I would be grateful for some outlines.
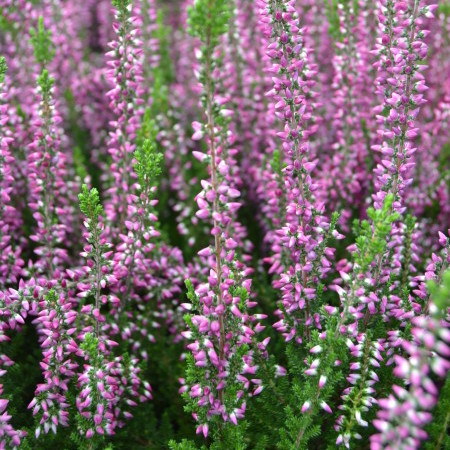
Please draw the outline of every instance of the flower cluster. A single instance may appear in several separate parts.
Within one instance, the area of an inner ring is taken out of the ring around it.
[[[62,269],[68,260],[68,253],[64,243],[70,230],[72,204],[68,204],[70,200],[67,181],[68,173],[67,167],[68,163],[67,157],[62,148],[62,137],[63,131],[60,125],[62,118],[59,113],[56,105],[54,79],[49,73],[47,67],[54,54],[49,32],[44,27],[41,17],[37,28],[32,37],[36,60],[40,67],[41,71],[37,78],[37,83],[35,92],[36,100],[31,125],[34,135],[33,141],[29,144],[28,161],[28,177],[30,196],[29,206],[37,225],[35,231],[29,238],[38,244],[35,253],[40,257],[35,268],[41,273],[48,273],[48,280],[60,278]]]
[[[443,276],[443,285],[439,288],[434,284],[432,290],[434,298],[429,308],[429,315],[418,316],[413,319],[411,333],[413,341],[403,341],[404,356],[396,356],[394,374],[407,382],[406,387],[394,385],[393,392],[388,398],[379,400],[380,410],[374,424],[379,432],[371,437],[371,449],[398,449],[419,448],[421,442],[427,438],[427,434],[423,427],[432,420],[431,411],[437,402],[438,390],[435,379],[445,379],[450,369],[450,365],[448,361],[450,338],[450,325],[448,321],[446,307],[448,300],[450,284],[450,272],[446,271]]]
[[[101,442],[104,435],[114,435],[116,427],[122,427],[124,420],[132,417],[131,413],[126,409],[137,404],[132,398],[142,401],[151,399],[151,389],[149,384],[145,382],[145,389],[143,394],[139,393],[140,380],[138,376],[140,371],[136,360],[118,357],[111,360],[107,359],[100,350],[99,341],[92,334],[87,333],[81,348],[85,355],[87,363],[83,365],[83,372],[78,378],[78,384],[80,391],[76,401],[77,408],[79,412],[78,421],[79,432],[89,440]]]
[[[227,9],[217,1],[210,5],[206,2],[199,2],[189,12],[192,33],[201,39],[202,47],[196,51],[199,62],[199,81],[203,90],[203,106],[205,110],[206,124],[195,122],[193,139],[200,139],[205,136],[208,149],[206,153],[196,152],[195,157],[209,165],[209,179],[201,182],[203,190],[195,197],[199,208],[196,214],[198,219],[211,222],[211,233],[214,243],[199,251],[199,256],[205,259],[210,266],[209,275],[194,288],[189,280],[187,284],[191,303],[183,306],[193,312],[185,318],[190,329],[183,335],[194,340],[188,347],[192,352],[184,390],[187,398],[195,399],[189,405],[196,420],[200,423],[196,431],[208,436],[210,418],[221,415],[222,420],[237,425],[237,419],[243,419],[246,408],[246,391],[251,390],[255,396],[262,390],[259,378],[248,379],[246,375],[255,375],[257,368],[252,356],[254,351],[264,352],[268,341],[255,345],[255,333],[265,328],[254,323],[258,318],[247,311],[256,304],[251,299],[251,281],[248,276],[253,272],[242,261],[244,231],[236,219],[236,213],[241,205],[238,200],[240,194],[235,182],[236,150],[230,147],[234,141],[232,134],[228,132],[228,121],[231,111],[225,108],[226,99],[218,93],[220,80],[216,75],[221,66],[218,57],[220,39],[227,19]],[[208,8],[209,14],[215,18],[203,29],[201,20],[202,8]]]
[[[450,9],[427,0],[255,0],[82,0],[0,0],[0,449],[50,449],[168,448],[175,450],[273,449],[294,450],[345,448],[445,450],[450,445],[449,310],[450,281],[449,58]]]
[[[375,63],[378,73],[376,84],[378,93],[383,96],[383,102],[376,110],[380,143],[371,148],[381,153],[382,160],[376,167],[377,181],[375,185],[376,193],[374,198],[376,207],[380,207],[387,192],[392,192],[395,196],[394,208],[400,212],[404,211],[403,202],[404,190],[413,181],[408,175],[414,163],[413,156],[417,149],[413,146],[413,142],[420,130],[414,125],[421,106],[425,102],[424,93],[428,88],[422,73],[424,67],[418,63],[427,55],[427,46],[424,40],[429,32],[422,29],[423,17],[431,16],[437,5],[427,5],[423,2],[415,1],[411,6],[406,2],[397,3],[388,1],[381,1],[379,17],[379,41],[377,45],[379,60]]]
[[[345,226],[345,222],[352,214],[350,208],[362,211],[364,207],[365,197],[367,188],[366,161],[368,152],[367,143],[367,135],[371,132],[368,128],[370,121],[372,79],[369,72],[370,66],[369,52],[370,48],[369,37],[367,30],[367,15],[359,14],[354,9],[359,5],[346,2],[337,2],[337,9],[339,24],[339,40],[335,43],[336,49],[333,61],[334,73],[334,78],[332,82],[333,96],[331,100],[334,104],[333,123],[333,129],[335,136],[331,149],[329,159],[324,167],[324,173],[331,175],[324,177],[323,183],[330,184],[330,188],[326,192],[331,198],[327,201],[330,209],[342,209],[341,223]]]
[[[50,429],[56,434],[57,425],[68,426],[68,410],[69,406],[66,396],[68,389],[68,383],[75,374],[78,364],[71,359],[72,354],[81,354],[77,344],[72,336],[76,331],[74,324],[77,314],[72,308],[71,302],[66,299],[64,292],[58,296],[54,290],[50,290],[43,298],[40,303],[38,316],[34,321],[38,327],[42,327],[42,334],[46,337],[41,344],[43,351],[43,357],[41,364],[43,371],[44,383],[37,385],[34,399],[27,408],[33,408],[33,415],[39,416],[39,425],[36,429],[36,437],[39,437],[42,427],[47,434]]]
[[[0,196],[1,200],[0,213],[0,252],[2,256],[0,258],[0,286],[4,286],[9,283],[17,282],[18,278],[21,274],[24,262],[21,256],[21,248],[13,237],[14,232],[22,225],[22,221],[15,207],[13,206],[11,197],[14,193],[14,178],[12,174],[12,170],[14,159],[9,149],[9,145],[13,139],[6,126],[8,119],[7,112],[9,104],[4,101],[6,95],[4,87],[5,83],[5,76],[7,68],[4,57],[0,57]]]
[[[378,342],[371,342],[367,335],[362,334],[356,338],[357,345],[350,341],[348,343],[351,354],[356,360],[350,364],[350,374],[346,380],[352,385],[343,391],[342,399],[344,402],[339,408],[344,412],[338,418],[335,427],[339,434],[336,440],[336,445],[343,445],[349,449],[352,438],[361,439],[362,437],[358,432],[354,430],[357,426],[368,427],[368,422],[364,417],[377,401],[374,396],[375,390],[371,387],[379,380],[375,370],[380,367],[380,363],[383,359],[382,354],[384,350],[383,346]]]
[[[316,129],[315,125],[308,125],[312,115],[312,102],[315,70],[308,65],[308,51],[305,47],[294,2],[263,1],[261,21],[266,25],[264,32],[269,40],[268,53],[273,62],[270,70],[273,75],[273,87],[266,95],[274,99],[276,116],[284,121],[284,130],[276,134],[283,140],[279,158],[282,165],[282,186],[285,194],[282,227],[273,234],[272,248],[274,253],[271,262],[279,268],[280,278],[273,285],[282,291],[282,308],[279,312],[281,320],[275,325],[288,341],[295,337],[299,343],[304,333],[307,337],[312,326],[319,326],[318,306],[313,304],[317,294],[316,286],[327,274],[331,265],[329,259],[333,256],[334,250],[326,246],[328,236],[327,231],[333,232],[333,228],[324,216],[324,205],[315,201],[314,194],[318,187],[312,180],[311,174],[318,162],[311,158],[308,138]]]
[[[107,94],[110,101],[109,105],[116,117],[110,124],[112,129],[108,141],[108,150],[112,158],[112,163],[110,168],[111,186],[108,190],[108,201],[105,205],[105,209],[108,219],[113,222],[116,229],[123,233],[127,216],[128,192],[132,183],[133,173],[130,169],[135,145],[136,134],[140,126],[139,115],[143,113],[140,98],[143,93],[141,84],[142,76],[142,50],[139,38],[139,31],[136,27],[136,22],[140,19],[136,16],[131,0],[118,0],[113,2],[115,19],[113,26],[117,38],[109,43],[110,50],[107,54],[111,68],[107,71],[106,75],[111,85],[111,89]]]

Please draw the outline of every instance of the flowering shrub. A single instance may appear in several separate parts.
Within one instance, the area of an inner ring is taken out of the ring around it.
[[[0,449],[320,449],[450,449],[450,175],[449,108],[450,102],[449,7],[426,0],[329,1],[299,0],[14,0],[0,1]]]

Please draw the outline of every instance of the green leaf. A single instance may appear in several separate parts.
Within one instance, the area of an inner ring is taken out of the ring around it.
[[[193,6],[188,8],[188,18],[189,32],[194,36],[198,37],[203,43],[214,47],[218,42],[218,38],[228,30],[228,24],[231,14],[230,8],[231,6],[229,2],[225,0],[196,0]]]
[[[82,187],[82,192],[78,195],[80,208],[81,212],[90,220],[92,225],[95,226],[98,222],[98,217],[103,215],[103,208],[100,202],[99,194],[97,188],[88,189],[87,185],[84,184]]]
[[[1,56],[0,57],[0,83],[3,83],[7,70],[7,66],[5,57]]]
[[[156,141],[157,130],[154,121],[149,121],[146,125],[146,130],[145,134],[149,138],[145,138],[142,144],[138,145],[137,149],[134,154],[134,157],[136,162],[134,168],[138,178],[140,186],[143,191],[156,185],[159,177],[162,171],[161,167],[162,165],[163,155],[157,151],[157,139]]]
[[[36,29],[30,28],[30,36],[31,42],[34,48],[34,52],[36,60],[41,66],[45,67],[54,57],[55,51],[51,37],[51,32],[45,29],[44,24],[43,17],[39,17],[38,21],[38,25]]]

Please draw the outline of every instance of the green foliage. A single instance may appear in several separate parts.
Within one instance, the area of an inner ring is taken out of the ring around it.
[[[1,56],[0,57],[0,83],[3,83],[4,81],[5,75],[7,71],[7,66],[5,57]]]
[[[267,359],[258,353],[255,353],[255,361],[258,366],[257,376],[261,379],[264,387],[263,391],[249,402],[246,418],[248,425],[246,432],[248,440],[251,444],[250,448],[270,449],[275,447],[275,443],[279,441],[279,430],[285,426],[285,408],[291,395],[290,391],[291,387],[289,377],[285,376],[278,376],[277,371],[278,364],[273,355]],[[280,340],[279,336],[274,335],[271,341]],[[282,347],[286,346],[283,342]]]
[[[387,238],[392,228],[392,223],[399,219],[400,215],[396,212],[391,211],[394,199],[393,194],[388,194],[385,199],[382,209],[375,209],[371,207],[367,210],[367,214],[370,220],[363,220],[360,225],[356,222],[354,225],[354,232],[357,236],[356,243],[358,250],[354,255],[355,262],[361,268],[361,272],[365,272],[377,255],[383,255],[387,245]]]
[[[160,56],[158,64],[151,72],[152,81],[151,90],[151,117],[156,117],[160,114],[167,116],[169,110],[168,95],[168,87],[174,80],[174,70],[170,52],[170,39],[171,27],[164,23],[164,17],[162,9],[157,10],[157,18],[156,20],[157,26],[153,34],[159,45],[159,54]],[[144,72],[146,69],[147,63],[144,67]]]
[[[42,374],[39,366],[39,362],[42,357],[42,352],[38,344],[38,338],[35,327],[27,320],[20,333],[14,332],[10,334],[10,341],[0,343],[0,354],[5,354],[15,362],[0,379],[3,386],[3,391],[2,398],[9,399],[8,412],[12,417],[11,422],[16,429],[33,429],[34,422],[32,416],[27,408],[33,398],[35,389],[37,384],[42,382]],[[34,431],[32,430],[31,433],[34,439]]]
[[[112,0],[112,4],[119,12],[120,13],[124,13],[126,14],[129,9],[130,6],[131,8],[132,2],[131,0]]]
[[[73,139],[73,160],[74,170],[82,182],[89,174],[93,185],[96,186],[100,185],[99,175],[97,167],[89,163],[90,157],[90,135],[88,131],[83,128],[81,121],[81,112],[77,104],[77,100],[70,88],[67,88],[64,93],[64,101],[68,109],[67,114],[67,135]]]
[[[187,297],[190,301],[194,310],[200,308],[200,304],[199,299],[195,292],[193,285],[190,279],[185,279],[185,283],[187,290]]]
[[[155,117],[161,114],[166,115],[169,109],[168,98],[167,82],[165,79],[165,75],[163,71],[156,68],[153,72],[153,81],[152,85],[151,94],[152,101],[151,108],[152,116]]]
[[[51,31],[45,29],[44,24],[43,18],[39,17],[38,21],[38,25],[36,29],[30,28],[30,39],[32,44],[34,48],[34,52],[36,60],[41,66],[42,68],[46,66],[53,58],[55,54],[55,50],[51,38]]]
[[[444,2],[440,2],[438,6],[438,13],[442,13],[446,16],[444,17],[449,17],[450,15],[450,3],[445,1]]]
[[[450,305],[450,268],[443,273],[442,280],[441,284],[439,285],[431,279],[428,283],[427,287],[431,297],[434,304],[437,308],[436,314],[440,316],[445,317],[447,310]]]
[[[271,167],[274,173],[281,177],[282,175],[283,165],[282,161],[280,157],[280,152],[277,148],[273,153],[272,158],[270,162]]]
[[[188,19],[189,31],[192,35],[198,37],[205,45],[214,47],[218,42],[219,37],[227,31],[231,12],[230,11],[231,6],[229,0],[195,0],[194,5],[188,8]]]
[[[142,146],[144,143],[144,141],[148,139],[155,143],[158,131],[158,126],[154,119],[154,112],[151,108],[146,108],[142,120],[141,127],[138,129],[136,139],[136,147]]]
[[[51,90],[53,86],[55,81],[53,77],[50,76],[48,71],[47,69],[43,69],[40,75],[38,76],[37,81],[38,85],[40,88],[45,102],[48,103],[48,100],[51,94]]]
[[[336,40],[341,40],[340,25],[338,10],[338,0],[324,0],[325,6],[326,15],[328,19],[329,27],[329,32],[332,37]]]
[[[220,440],[216,440],[210,445],[209,450],[227,450],[231,449],[240,450],[245,450],[247,447],[244,436],[245,436],[246,422],[241,422],[236,426],[227,424],[223,429]]]
[[[99,358],[98,349],[98,338],[97,338],[91,333],[86,333],[83,341],[80,345],[80,348],[88,355],[89,359],[94,366],[95,364]]]
[[[448,162],[450,159],[450,143],[445,143],[443,146],[439,156],[439,171],[441,175],[441,178],[446,179],[447,179],[447,183],[450,187],[450,168],[448,164]],[[449,8],[450,10],[450,5]]]
[[[44,296],[44,298],[47,304],[51,306],[51,309],[55,309],[56,306],[58,302],[58,296],[55,289],[50,289]]]
[[[308,349],[319,344],[324,350],[317,355],[304,354],[297,344],[288,345],[287,352],[289,367],[289,374],[292,378],[291,383],[291,394],[287,397],[289,404],[285,407],[286,419],[286,425],[280,429],[280,440],[277,446],[280,450],[303,449],[316,448],[310,442],[321,434],[321,424],[330,417],[321,406],[322,402],[330,402],[330,398],[337,392],[341,391],[344,378],[343,369],[347,367],[348,351],[345,344],[345,340],[339,333],[335,333],[337,319],[333,318],[327,323],[327,335],[325,340],[320,339],[318,331],[314,330],[311,334],[311,340],[308,345]],[[315,359],[320,361],[316,374],[311,376],[304,375],[304,371]],[[319,386],[319,380],[321,376],[326,377],[326,383],[321,389]],[[300,411],[305,402],[310,402],[309,409],[304,412]],[[336,365],[337,360],[341,361],[341,365]],[[306,358],[307,364],[302,361]]]
[[[157,151],[156,137],[157,131],[154,121],[150,121],[147,125],[148,129],[146,134],[150,137],[144,139],[143,143],[137,147],[137,149],[134,154],[136,162],[134,167],[142,190],[152,187],[157,184],[157,180],[161,174],[161,166],[163,158],[163,155]]]
[[[433,417],[433,421],[426,429],[429,435],[427,441],[424,446],[424,450],[448,450],[450,447],[450,436],[449,432],[450,422],[450,375],[447,375],[444,386],[442,387],[437,405],[432,412]]]
[[[163,10],[159,9],[157,12],[157,20],[156,18],[157,27],[155,31],[155,36],[159,43],[159,50],[160,58],[158,68],[161,73],[162,73],[165,85],[169,85],[175,78],[173,63],[171,58],[170,49],[170,36],[173,31],[171,27],[164,22],[164,17]]]
[[[205,450],[209,448],[209,450],[244,450],[248,447],[245,441],[246,422],[234,426],[226,425],[222,430],[221,440],[214,440],[208,448],[205,444],[199,447],[192,441],[184,438],[179,444],[174,440],[169,441],[168,445],[171,450]]]
[[[171,450],[198,450],[198,448],[195,444],[195,443],[189,440],[185,439],[184,439],[179,443],[177,443],[173,440],[170,441],[168,445]],[[206,449],[206,447],[202,445],[202,449]]]
[[[142,341],[148,350],[148,360],[141,372],[142,379],[150,380],[152,387],[153,401],[140,403],[130,411],[133,415],[132,419],[127,421],[126,427],[117,430],[114,437],[108,438],[114,445],[114,450],[134,450],[167,449],[169,439],[180,440],[184,438],[196,439],[194,422],[183,410],[184,402],[178,391],[180,387],[179,378],[184,375],[184,362],[180,361],[180,355],[183,351],[183,343],[173,343],[173,337],[164,326],[152,331],[156,341],[150,345],[143,339]],[[203,437],[197,437],[198,442],[203,442]],[[150,310],[154,311],[155,305],[151,304]]]
[[[9,31],[7,32],[13,33],[14,29],[12,25],[12,22],[8,20],[6,16],[2,15],[3,11],[4,10],[0,10],[0,31],[4,32]]]
[[[84,180],[88,175],[88,173],[86,169],[86,163],[84,155],[80,147],[76,146],[74,148],[73,157],[75,170],[76,174],[80,177],[81,180]]]
[[[317,331],[313,330],[308,347],[319,346],[323,349],[316,355],[311,355],[307,350],[299,348],[297,344],[289,345],[287,349],[289,375],[291,379],[291,393],[287,395],[288,403],[285,408],[286,424],[280,431],[280,441],[277,447],[282,450],[316,448],[315,438],[319,438],[322,443],[328,439],[322,436],[322,428],[329,429],[331,424],[329,415],[323,411],[322,402],[326,402],[332,405],[337,403],[336,394],[342,392],[344,385],[344,375],[348,370],[348,350],[344,338],[340,332],[340,328],[345,321],[349,306],[355,301],[354,294],[357,284],[361,282],[355,275],[354,284],[347,299],[347,292],[343,291],[341,301],[345,302],[346,306],[342,317],[329,316],[325,321],[326,325],[326,339],[320,339]],[[355,263],[354,270],[358,273],[365,273],[375,261],[379,261],[385,254],[387,247],[387,238],[391,230],[393,222],[399,219],[399,214],[392,211],[393,195],[388,195],[381,209],[377,210],[370,208],[368,212],[369,219],[355,225],[356,243],[357,251],[352,255]],[[315,375],[304,375],[305,368],[309,367],[314,360],[319,363]],[[335,228],[339,215],[334,213],[330,225],[331,230]],[[326,384],[319,389],[319,377],[326,377]],[[301,409],[305,402],[309,402],[309,408],[302,414]],[[386,334],[383,325],[380,331],[376,331],[377,336]],[[379,376],[385,380],[389,378],[390,370],[386,370],[386,377]],[[413,230],[414,224],[411,220],[410,227]],[[337,360],[341,361],[339,365],[335,364]],[[304,361],[308,362],[305,367]],[[355,407],[359,407],[359,402]]]
[[[84,184],[82,187],[82,192],[78,196],[79,200],[79,204],[81,212],[85,215],[88,220],[89,228],[90,230],[94,230],[98,226],[99,216],[103,216],[103,208],[100,202],[100,199],[98,191],[96,188],[88,189],[87,185]]]

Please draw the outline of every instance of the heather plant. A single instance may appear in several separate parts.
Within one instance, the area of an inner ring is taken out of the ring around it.
[[[443,450],[449,448],[450,366],[450,319],[449,7],[426,0],[331,1],[305,0],[89,0],[81,2],[54,0],[0,0],[0,395],[0,449],[280,449]]]

